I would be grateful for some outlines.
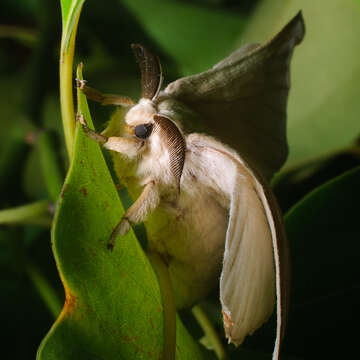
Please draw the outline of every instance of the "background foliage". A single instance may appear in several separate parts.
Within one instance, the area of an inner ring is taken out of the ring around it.
[[[342,358],[356,350],[356,333],[351,331],[360,319],[359,307],[360,299],[357,262],[359,251],[358,203],[360,199],[359,113],[360,47],[358,37],[360,26],[360,4],[359,0],[288,1],[280,0],[248,1],[222,0],[175,1],[157,0],[107,0],[106,7],[103,2],[88,0],[81,15],[76,51],[76,62],[85,61],[86,78],[90,84],[106,92],[122,93],[137,99],[139,95],[139,72],[130,50],[131,42],[139,42],[152,48],[161,58],[167,83],[180,76],[204,70],[245,42],[265,40],[277,32],[299,9],[303,10],[307,31],[305,41],[296,50],[292,67],[292,89],[290,94],[288,128],[290,151],[289,162],[274,181],[274,188],[284,212],[291,246],[294,268],[292,306],[284,351],[285,358]],[[62,308],[64,295],[51,249],[49,227],[68,165],[60,116],[58,88],[58,64],[61,29],[60,3],[43,0],[2,0],[0,6],[0,187],[0,241],[1,321],[2,354],[4,358],[33,359],[40,343]],[[271,321],[244,343],[244,350],[226,349],[232,359],[269,358],[272,348],[273,325]],[[90,104],[96,129],[103,129],[113,109]],[[215,293],[204,305],[220,331],[217,298]],[[189,312],[180,313],[185,325],[196,339],[202,335]]]

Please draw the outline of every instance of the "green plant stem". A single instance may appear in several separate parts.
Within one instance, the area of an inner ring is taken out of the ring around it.
[[[60,98],[62,119],[67,150],[71,162],[72,157],[74,137],[75,133],[75,118],[73,98],[73,89],[74,85],[73,76],[73,64],[77,26],[79,19],[83,2],[83,0],[80,5],[73,10],[72,14],[70,14],[66,23],[63,23],[63,28],[61,44],[60,61],[60,67],[59,71],[60,75]]]
[[[200,305],[196,305],[192,307],[192,312],[194,316],[203,330],[205,335],[211,343],[216,354],[218,359],[222,360],[226,358],[226,353],[217,333],[209,319],[202,307]]]
[[[40,296],[55,319],[57,318],[61,311],[62,305],[60,300],[57,294],[51,285],[48,281],[43,275],[39,269],[34,263],[28,262],[26,266],[26,272]]]
[[[52,201],[56,203],[62,187],[63,181],[63,177],[60,170],[56,153],[55,152],[53,143],[49,133],[43,132],[39,137],[40,157],[42,170],[45,181],[47,188],[48,193]]]
[[[49,205],[50,205],[48,200],[43,200],[37,202],[25,205],[7,209],[0,211],[0,224],[12,225],[25,224],[31,224],[47,226],[51,225],[52,218],[49,213]]]
[[[173,292],[167,267],[159,255],[156,253],[150,252],[148,256],[157,276],[160,288],[162,298],[164,319],[164,342],[163,355],[162,360],[174,360],[176,351],[176,312],[174,299]]]

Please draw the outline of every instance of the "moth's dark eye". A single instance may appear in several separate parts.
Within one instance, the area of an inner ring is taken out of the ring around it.
[[[144,139],[149,137],[151,133],[152,129],[152,124],[140,124],[142,125],[137,125],[135,128],[135,135],[139,138]]]

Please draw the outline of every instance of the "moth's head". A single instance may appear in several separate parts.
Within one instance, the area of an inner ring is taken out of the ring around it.
[[[125,131],[128,135],[135,136],[141,139],[147,139],[151,134],[154,123],[153,117],[157,114],[157,110],[155,106],[151,100],[142,98],[139,103],[133,106],[127,113],[125,117]]]
[[[135,44],[132,47],[141,70],[142,90],[142,97],[138,103],[130,108],[125,117],[125,131],[128,135],[133,136],[143,141],[143,149],[152,155],[158,156],[159,148],[163,153],[162,155],[168,156],[169,161],[168,165],[179,189],[181,175],[184,165],[186,148],[184,138],[182,133],[178,126],[167,116],[161,113],[158,108],[156,102],[161,86],[162,78],[161,66],[158,57],[154,55],[141,45]]]

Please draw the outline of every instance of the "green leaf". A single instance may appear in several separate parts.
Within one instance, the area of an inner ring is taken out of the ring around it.
[[[322,262],[326,262],[333,261],[332,266],[336,272],[336,262],[342,262],[341,256],[343,252],[339,239],[343,243],[347,243],[345,253],[348,257],[357,256],[358,252],[356,250],[356,255],[348,251],[350,245],[355,247],[352,249],[358,248],[358,240],[360,236],[360,229],[358,225],[358,209],[360,201],[360,167],[356,167],[355,169],[348,171],[314,190],[297,203],[285,216],[285,220],[288,236],[292,246],[303,250],[293,251],[295,259],[304,263],[302,269],[311,269],[311,271],[319,267]],[[314,287],[321,288],[324,284],[317,284],[313,282]],[[304,251],[307,246],[309,254],[306,258]],[[330,284],[337,276],[328,278]],[[310,258],[314,260],[313,268],[309,262]],[[315,251],[319,257],[314,257]]]
[[[65,304],[60,316],[40,346],[38,353],[38,360],[59,359],[155,359],[162,357],[164,332],[162,303],[157,278],[147,258],[139,244],[132,230],[124,237],[119,237],[113,253],[107,249],[107,244],[113,229],[125,211],[120,201],[98,144],[86,137],[81,128],[77,126],[73,160],[66,179],[59,202],[52,233],[53,249],[60,275],[64,285],[66,296]],[[177,321],[177,338],[176,357],[183,359],[201,359],[201,352],[198,346],[186,331],[178,318]],[[84,95],[79,94],[79,108],[89,126],[93,127]]]
[[[318,227],[311,229],[312,236],[319,235],[323,238],[332,237],[331,230],[328,226],[340,226],[340,229],[345,232],[350,231],[360,232],[357,222],[358,216],[357,210],[360,199],[360,167],[357,167],[341,175],[319,187],[306,196],[299,202],[286,214],[285,218],[290,237],[295,241],[295,237],[303,239],[305,227],[312,227],[315,223]]]
[[[68,18],[69,18],[70,10],[73,0],[61,0],[61,1],[62,19],[63,27],[66,23]]]
[[[335,351],[341,352],[349,346],[357,341],[357,334],[342,330],[351,328],[355,325],[359,315],[357,310],[360,294],[358,283],[359,275],[359,255],[360,247],[359,243],[360,233],[359,223],[360,183],[360,166],[321,186],[306,196],[286,214],[285,220],[292,256],[292,310],[287,335],[287,341],[295,347],[290,350],[300,356],[318,358],[332,358]]]
[[[336,0],[321,1],[303,0],[286,1],[278,0],[265,0],[258,6],[241,42],[262,41],[271,37],[293,16],[302,9],[305,22],[306,34],[302,43],[295,49],[291,69],[291,86],[288,110],[288,134],[290,150],[288,165],[298,161],[316,157],[338,148],[344,147],[354,140],[359,132],[359,119],[360,107],[358,85],[360,78],[360,43],[357,38],[360,31],[360,8],[354,0],[344,0],[340,3]]]
[[[234,44],[239,35],[244,27],[245,21],[243,15],[216,9],[201,7],[177,1],[169,1],[155,0],[151,1],[141,0],[126,0],[120,2],[128,7],[139,20],[150,34],[175,60],[179,65],[180,71],[183,75],[187,75],[204,71],[211,67],[220,60],[228,55],[234,48]]]

